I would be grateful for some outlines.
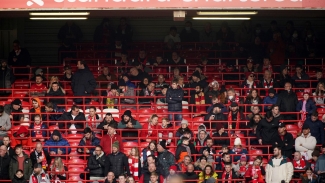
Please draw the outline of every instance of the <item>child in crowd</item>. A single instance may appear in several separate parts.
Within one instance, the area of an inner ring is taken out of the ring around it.
[[[129,167],[130,169],[130,173],[134,178],[137,182],[139,179],[139,169],[140,165],[141,161],[140,163],[139,151],[137,147],[132,147],[134,148],[131,148],[130,154],[128,158]]]

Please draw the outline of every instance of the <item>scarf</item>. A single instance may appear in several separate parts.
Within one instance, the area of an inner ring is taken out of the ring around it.
[[[234,124],[230,122],[234,121],[232,119],[232,112],[229,112],[228,117],[228,129],[234,129],[233,125],[231,124]],[[239,129],[240,114],[239,110],[238,112],[237,110],[237,115],[236,124],[234,125],[236,125],[235,129]]]
[[[139,175],[139,158],[135,156],[131,156],[131,154],[128,159],[128,161],[130,169],[130,174],[133,175],[134,178],[137,182]]]
[[[262,177],[260,166],[252,166],[252,168],[251,175],[249,176],[254,177],[257,173],[258,177],[257,179],[252,179],[252,183],[264,182],[263,179],[263,175]]]
[[[96,125],[95,120],[96,122],[96,116],[92,117],[89,115],[88,118],[88,126],[91,128],[95,128],[96,130]]]
[[[58,172],[65,171],[64,169],[64,165],[63,164],[63,169],[61,170],[58,169],[58,166],[57,168],[54,164],[51,170],[52,171]],[[61,179],[57,176],[58,174],[59,173],[55,173],[55,174],[52,178],[52,180],[59,180]],[[60,174],[63,176],[66,176],[66,174],[64,173]]]
[[[236,99],[232,100],[231,101],[228,97],[228,103],[230,106],[232,102],[234,102],[238,104],[239,102],[239,96],[235,95],[234,98]]]
[[[191,156],[191,151],[189,146],[187,145],[182,144],[183,147],[185,147],[186,151],[189,156]]]
[[[273,70],[271,64],[270,64],[266,66],[264,65],[263,64],[263,69],[262,69],[264,73],[267,69],[268,70],[272,72],[273,72]]]
[[[46,170],[47,168],[47,162],[43,149],[42,152],[39,154],[35,149],[35,154],[38,159],[42,159],[42,160],[41,164],[43,169]]]
[[[265,89],[268,89],[273,88],[273,80],[272,78],[268,84],[267,82],[264,78],[263,85]],[[268,96],[268,90],[265,90],[266,96]]]
[[[304,169],[306,167],[305,160],[301,158],[302,159],[297,160],[299,161],[293,160],[293,164],[295,169]]]
[[[226,179],[227,172],[225,171],[223,172],[222,179],[222,183],[227,183],[225,182],[230,183],[231,183],[232,175],[232,170],[228,173],[229,175],[230,176]],[[224,181],[227,180],[229,181]]]
[[[199,93],[201,94],[195,94],[195,101],[196,107],[195,105],[196,109],[197,114],[198,113],[205,112],[205,105],[204,107],[205,103],[205,97],[203,92]]]
[[[151,123],[149,123],[148,126],[148,132],[147,137],[148,137],[152,136],[153,132],[153,129],[157,129],[157,125],[151,125]],[[155,134],[156,134],[156,133],[155,132]]]
[[[34,127],[34,131],[36,135],[36,137],[42,137],[41,131],[40,131],[42,127],[41,128],[42,124],[36,125],[35,123]]]
[[[32,183],[39,183],[37,176],[39,175],[31,174],[33,175],[32,178]],[[39,182],[45,182],[46,177],[45,173],[41,173],[40,175],[41,177],[41,181]]]
[[[154,96],[154,92],[152,91],[150,91],[152,92],[148,91],[147,87],[145,90],[145,96]]]
[[[244,86],[244,90],[245,89],[247,94],[249,94],[250,90],[251,89],[255,88],[253,89],[257,88],[256,82],[252,81],[251,85],[246,79],[246,82]]]

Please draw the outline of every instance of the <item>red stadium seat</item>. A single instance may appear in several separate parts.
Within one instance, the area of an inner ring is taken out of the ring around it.
[[[255,159],[258,155],[262,155],[263,153],[263,151],[259,149],[251,149],[250,151],[249,149],[250,161],[254,161]]]
[[[79,140],[83,138],[85,136],[82,134],[69,134],[65,137],[68,139],[79,139]]]
[[[134,147],[138,147],[140,145],[136,142],[123,142],[124,152],[126,155],[129,155],[132,148]]]
[[[68,159],[68,164],[76,164],[85,165],[87,162],[85,160],[81,159],[70,159],[69,161]]]
[[[325,108],[317,108],[317,112],[321,114],[325,114]]]

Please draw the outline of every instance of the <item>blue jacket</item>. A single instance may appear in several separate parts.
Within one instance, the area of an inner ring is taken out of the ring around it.
[[[40,131],[41,131],[43,137],[48,137],[48,131],[45,129],[48,129],[48,126],[44,123],[42,123]],[[29,127],[30,130],[31,128],[31,137],[36,137],[36,132],[34,130],[34,123],[31,123]]]
[[[94,133],[92,133],[91,146],[95,146],[100,145],[100,140],[96,137]],[[86,139],[85,137],[81,139],[78,146],[80,147],[82,146],[86,146]],[[96,148],[88,148],[90,152],[88,153],[92,154],[93,154],[93,153],[95,149]],[[84,152],[84,148],[77,148],[79,149],[83,152],[82,153],[84,153],[83,150]],[[79,152],[78,150],[77,152]]]
[[[323,144],[324,142],[324,130],[323,123],[319,120],[317,119],[316,121],[312,121],[311,118],[307,118],[304,123],[304,124],[308,124],[309,126],[311,135],[315,137],[317,142],[317,144]]]
[[[55,151],[53,152],[58,153],[58,149],[60,148],[60,149],[63,153],[64,154],[69,154],[71,151],[70,145],[68,141],[66,139],[62,138],[61,134],[58,130],[54,130],[51,136],[51,138],[46,141],[44,145],[44,150],[49,151],[47,152]],[[59,136],[59,140],[57,141],[53,140],[53,135]],[[61,147],[52,147],[55,146],[66,146],[69,148]],[[67,151],[68,149],[68,153]],[[47,148],[48,147],[50,148]]]
[[[308,112],[308,116],[309,116],[316,110],[316,106],[314,100],[312,99],[308,99],[306,103],[306,112]],[[299,112],[301,109],[302,111],[303,101],[304,100],[300,100],[297,105],[296,107],[296,111]]]
[[[233,156],[233,162],[238,162],[236,161],[240,160],[241,157],[244,153],[246,155],[246,159],[249,160],[248,151],[247,150],[243,148],[242,150],[241,148],[241,152],[237,153],[235,151],[235,149],[229,150],[232,152],[230,154],[237,154]]]
[[[278,98],[276,95],[272,98],[271,98],[268,96],[264,98],[263,103],[264,104],[272,104],[270,105],[276,104]],[[269,111],[268,106],[264,106],[264,111]]]
[[[319,156],[315,166],[315,172],[321,171],[325,171],[325,154],[323,154]]]

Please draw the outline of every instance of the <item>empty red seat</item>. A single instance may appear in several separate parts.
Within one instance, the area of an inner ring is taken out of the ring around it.
[[[263,153],[263,151],[259,149],[251,149],[250,151],[249,149],[250,161],[254,161],[255,159],[258,155],[262,155]]]
[[[123,142],[124,151],[122,152],[125,153],[127,155],[129,155],[131,150],[131,148],[136,147],[138,147],[140,145],[136,142]]]
[[[68,134],[66,138],[69,139],[79,139],[79,140],[83,138],[83,134]]]
[[[86,164],[87,162],[85,160],[81,159],[70,159],[69,161],[68,159],[68,164]]]
[[[317,112],[323,114],[325,114],[325,108],[317,108]]]

